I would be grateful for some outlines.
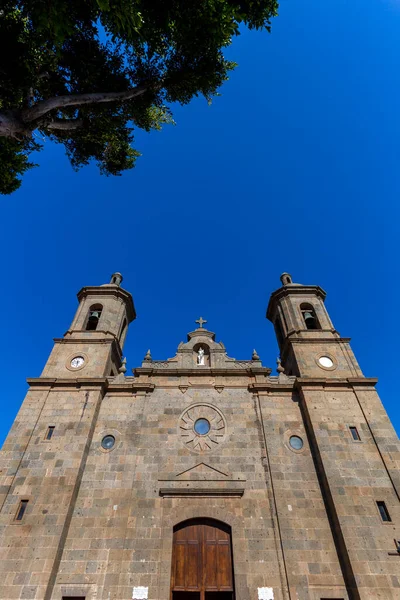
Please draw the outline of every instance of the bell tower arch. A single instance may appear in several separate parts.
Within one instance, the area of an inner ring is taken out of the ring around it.
[[[369,566],[381,561],[383,572],[389,577],[398,570],[398,565],[387,561],[398,522],[393,518],[391,532],[385,525],[389,515],[399,510],[400,488],[398,439],[375,389],[376,379],[364,377],[350,346],[350,339],[342,337],[334,327],[325,306],[325,292],[320,286],[295,284],[287,272],[281,276],[282,286],[271,295],[266,316],[274,324],[285,374],[296,376],[294,388],[329,521],[349,600],[369,600],[385,594],[379,588],[380,582],[373,592],[367,575]],[[360,514],[367,528],[357,531]],[[368,555],[365,550],[366,535],[371,541]]]

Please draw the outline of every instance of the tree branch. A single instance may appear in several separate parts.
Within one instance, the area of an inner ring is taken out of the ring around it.
[[[22,112],[22,119],[26,124],[41,118],[49,112],[55,110],[59,110],[66,107],[121,101],[129,100],[141,95],[149,89],[149,85],[145,84],[122,92],[100,92],[81,94],[74,94],[55,97],[40,101],[31,107],[26,108]],[[156,86],[161,88],[161,82]]]
[[[0,137],[7,137],[21,140],[26,136],[31,135],[31,131],[26,127],[19,117],[17,113],[9,110],[5,110],[7,111],[0,112]]]
[[[70,120],[66,119],[56,119],[42,127],[44,129],[59,130],[73,130],[81,128],[83,125],[83,120],[81,119]],[[41,129],[40,125],[38,129]]]

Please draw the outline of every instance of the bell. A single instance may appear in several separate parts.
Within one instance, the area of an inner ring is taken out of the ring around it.
[[[97,311],[92,311],[90,315],[90,319],[99,319],[100,315],[101,314]]]
[[[317,322],[315,316],[312,312],[308,311],[306,311],[302,314],[304,314],[304,319],[307,329],[317,329]]]

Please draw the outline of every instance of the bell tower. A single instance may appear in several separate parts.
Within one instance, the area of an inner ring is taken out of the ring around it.
[[[117,374],[121,365],[122,351],[126,336],[128,324],[134,320],[136,316],[132,295],[121,287],[122,277],[121,273],[114,273],[111,278],[110,283],[99,286],[84,287],[78,293],[79,306],[70,327],[62,338],[56,338],[54,347],[42,373],[42,377],[71,378],[103,377]]]
[[[323,377],[336,378],[361,377],[362,373],[349,344],[350,339],[341,337],[334,327],[324,304],[326,293],[321,287],[313,285],[302,285],[293,282],[291,276],[287,273],[282,273],[281,278],[282,286],[271,295],[266,316],[274,325],[282,361],[286,374],[301,377]]]
[[[395,544],[400,516],[400,450],[397,436],[375,389],[376,379],[364,377],[350,346],[350,339],[341,337],[334,327],[324,304],[326,293],[318,286],[296,284],[288,273],[281,275],[282,286],[271,295],[266,316],[274,325],[286,375],[295,375],[294,398],[298,405],[329,521],[347,592],[346,600],[368,600],[386,597],[391,600],[397,597],[396,592],[386,594],[383,590],[386,581],[399,573],[399,566],[390,557],[400,558]],[[368,575],[374,572],[375,564],[379,564],[379,574],[375,581]]]

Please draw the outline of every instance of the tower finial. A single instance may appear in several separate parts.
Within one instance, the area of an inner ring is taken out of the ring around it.
[[[280,276],[280,279],[282,283],[283,286],[292,284],[292,278],[290,274],[285,272]]]
[[[281,363],[281,361],[280,357],[278,357],[276,363],[277,361],[277,372],[280,374],[285,373],[285,370]]]
[[[149,362],[153,361],[152,360],[151,352],[149,348],[144,358],[144,361]]]
[[[119,287],[123,279],[122,273],[116,272],[111,276],[110,284],[116,285]]]

